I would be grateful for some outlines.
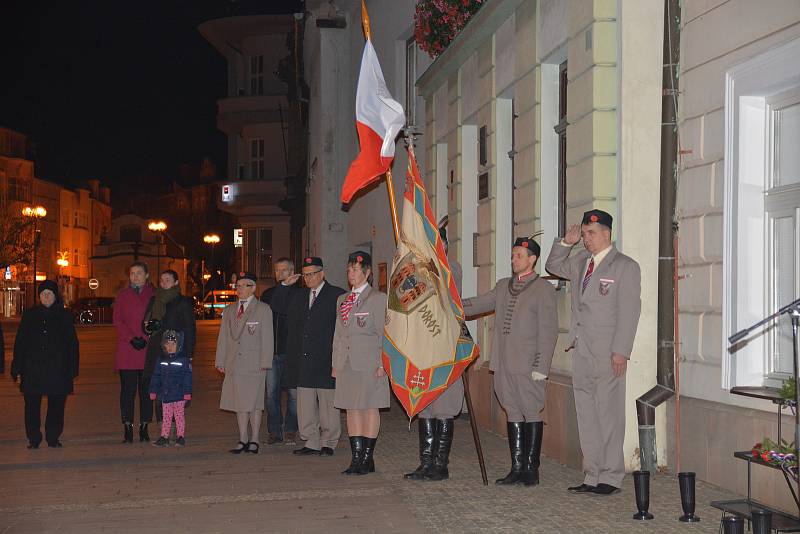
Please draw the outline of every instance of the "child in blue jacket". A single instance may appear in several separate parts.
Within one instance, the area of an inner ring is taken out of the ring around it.
[[[169,437],[171,430],[173,415],[175,419],[177,434],[176,447],[185,447],[185,417],[184,413],[185,403],[191,399],[192,387],[192,369],[190,361],[184,350],[183,344],[184,336],[182,332],[167,329],[163,334],[161,346],[162,352],[156,363],[150,385],[150,399],[154,401],[157,397],[162,403],[163,409],[163,418],[161,430],[161,437],[153,443],[154,446],[163,447],[169,446]]]

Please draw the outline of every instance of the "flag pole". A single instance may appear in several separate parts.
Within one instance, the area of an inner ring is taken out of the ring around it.
[[[399,235],[400,235],[398,218],[397,214],[395,194],[393,185],[391,168],[385,172],[385,177],[389,199],[391,217],[395,240],[395,244],[399,242]],[[361,12],[362,26],[365,37],[369,41],[371,38],[371,31],[369,18],[366,6],[364,0],[361,0]]]
[[[488,480],[482,448],[472,403],[468,375],[469,370],[467,367],[462,374],[462,380],[464,385],[465,399],[469,413],[469,419],[478,458],[482,479],[484,486],[488,486]]]

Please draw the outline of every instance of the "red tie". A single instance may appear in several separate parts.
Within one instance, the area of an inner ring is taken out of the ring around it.
[[[592,258],[589,264],[582,283],[582,292],[584,292],[587,287],[595,266],[594,258]]]
[[[237,312],[236,318],[240,320],[243,315],[245,310],[244,307],[244,301],[240,301],[240,305]]]

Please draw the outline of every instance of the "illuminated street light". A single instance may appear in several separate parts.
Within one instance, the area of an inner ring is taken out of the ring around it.
[[[40,231],[38,228],[38,220],[46,217],[47,211],[43,206],[38,205],[36,206],[27,206],[22,209],[22,215],[26,217],[31,217],[34,221],[34,231],[33,254],[33,288],[32,295],[34,293],[37,279],[37,252],[40,239]],[[35,296],[34,299],[35,304]]]
[[[148,229],[156,234],[157,262],[157,272],[160,273],[160,255],[161,245],[163,242],[163,238],[162,234],[167,230],[167,224],[163,221],[151,221],[148,225]]]
[[[215,245],[219,243],[221,240],[220,236],[216,234],[208,234],[203,237],[203,241],[207,244],[211,244],[211,260],[210,265],[212,270],[215,266],[214,255]]]

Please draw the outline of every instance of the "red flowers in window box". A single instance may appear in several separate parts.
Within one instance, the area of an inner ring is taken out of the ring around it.
[[[415,10],[415,39],[419,47],[433,58],[442,53],[460,31],[467,23],[474,13],[478,11],[483,4],[483,0],[420,0],[417,4]]]

